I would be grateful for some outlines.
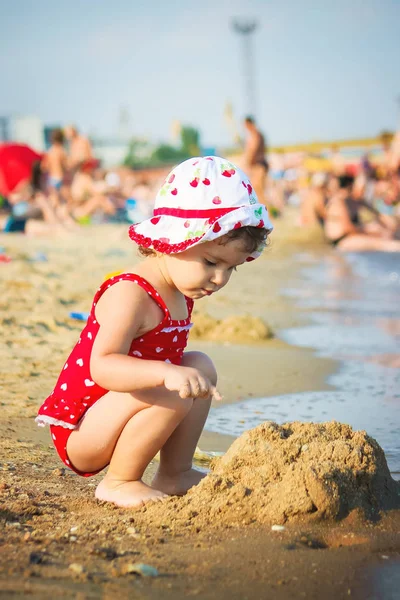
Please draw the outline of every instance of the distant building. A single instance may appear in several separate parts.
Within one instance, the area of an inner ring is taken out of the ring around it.
[[[94,156],[100,160],[103,167],[110,168],[122,165],[128,153],[129,147],[129,141],[119,138],[91,138],[91,144],[92,142]]]
[[[0,142],[6,142],[11,141],[11,135],[10,131],[11,129],[11,125],[10,118],[8,117],[0,116]]]
[[[45,145],[43,123],[39,117],[22,115],[20,116],[14,115],[12,116],[0,116],[0,142],[17,142],[26,144],[38,151],[42,151],[45,149]]]

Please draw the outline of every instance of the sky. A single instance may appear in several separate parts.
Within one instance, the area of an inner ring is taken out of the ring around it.
[[[257,20],[257,27],[251,39],[256,100],[255,117],[271,144],[279,144],[370,136],[397,126],[400,114],[400,0],[157,0],[0,0],[0,116],[16,114],[37,115],[47,124],[75,124],[86,133],[99,136],[114,136],[119,132],[121,110],[125,111],[124,132],[156,141],[170,141],[173,120],[198,127],[204,146],[229,145],[233,136],[223,116],[226,103],[231,103],[235,120],[242,134],[242,118],[249,112],[242,38],[231,28],[232,18]]]

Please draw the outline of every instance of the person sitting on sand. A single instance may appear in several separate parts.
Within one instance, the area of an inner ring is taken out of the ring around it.
[[[41,188],[41,171],[40,164],[34,164],[32,170],[32,175],[30,180],[21,182],[8,196],[7,201],[7,210],[4,218],[0,220],[0,229],[6,233],[20,232],[30,235],[61,233],[65,230],[65,225],[58,217],[54,208],[46,195]]]
[[[387,251],[400,252],[400,240],[393,239],[395,231],[388,224],[387,220],[382,218],[378,212],[364,201],[361,195],[357,192],[357,188],[353,191],[354,178],[350,176],[343,176],[339,178],[340,188],[338,192],[332,196],[327,205],[323,224],[326,238],[334,246],[343,251],[355,252],[362,251]],[[360,213],[361,207],[369,211],[378,219],[372,224],[364,225],[361,220]]]
[[[315,172],[312,177],[309,188],[304,190],[301,195],[300,216],[300,222],[302,226],[307,226],[314,225],[318,223],[323,227],[326,211],[326,207],[329,197],[328,189],[329,179],[328,175],[323,172]]]
[[[96,488],[96,498],[124,507],[135,506],[170,495],[182,494],[201,480],[204,474],[192,469],[192,458],[208,414],[212,398],[218,399],[216,370],[210,358],[201,352],[185,352],[194,301],[218,292],[226,285],[237,267],[260,256],[272,227],[267,210],[257,199],[247,176],[234,165],[218,157],[190,158],[176,167],[167,177],[157,196],[153,217],[129,227],[129,235],[146,259],[131,271],[114,276],[102,283],[95,296],[88,321],[76,345],[64,365],[54,390],[41,406],[36,420],[40,424],[50,424],[52,438],[59,456],[70,469],[83,476],[94,475],[109,465],[108,472]],[[143,472],[159,450],[160,466],[150,487],[142,481]]]
[[[70,210],[73,217],[79,221],[95,214],[108,215],[114,215],[116,211],[116,207],[107,193],[107,186],[104,180],[102,169],[95,168],[96,164],[88,163],[82,166],[80,170],[74,176],[71,187],[71,195]]]

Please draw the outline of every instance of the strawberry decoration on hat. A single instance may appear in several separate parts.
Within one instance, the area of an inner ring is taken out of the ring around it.
[[[269,230],[273,228],[266,207],[259,203],[249,180],[243,171],[225,159],[215,156],[206,156],[187,160],[175,167],[167,177],[156,198],[153,217],[129,227],[130,238],[139,245],[153,249],[159,252],[169,254],[182,252],[191,246],[218,238],[236,228],[247,226],[263,227]],[[252,254],[252,258],[257,258],[261,252],[262,247]]]
[[[227,163],[223,163],[220,167],[222,176],[227,177],[232,177],[236,172],[236,167],[232,164],[228,162]]]

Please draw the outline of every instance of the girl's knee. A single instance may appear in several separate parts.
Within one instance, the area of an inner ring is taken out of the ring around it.
[[[202,352],[196,351],[185,352],[182,360],[182,366],[188,366],[199,369],[211,382],[214,385],[216,385],[218,377],[216,369],[213,362],[209,356]]]
[[[179,395],[174,393],[169,396],[166,400],[156,404],[160,407],[160,406],[164,409],[163,412],[164,416],[168,415],[165,409],[167,409],[169,415],[178,422],[181,422],[187,415],[191,410],[194,402],[192,398],[188,398],[182,399]]]

